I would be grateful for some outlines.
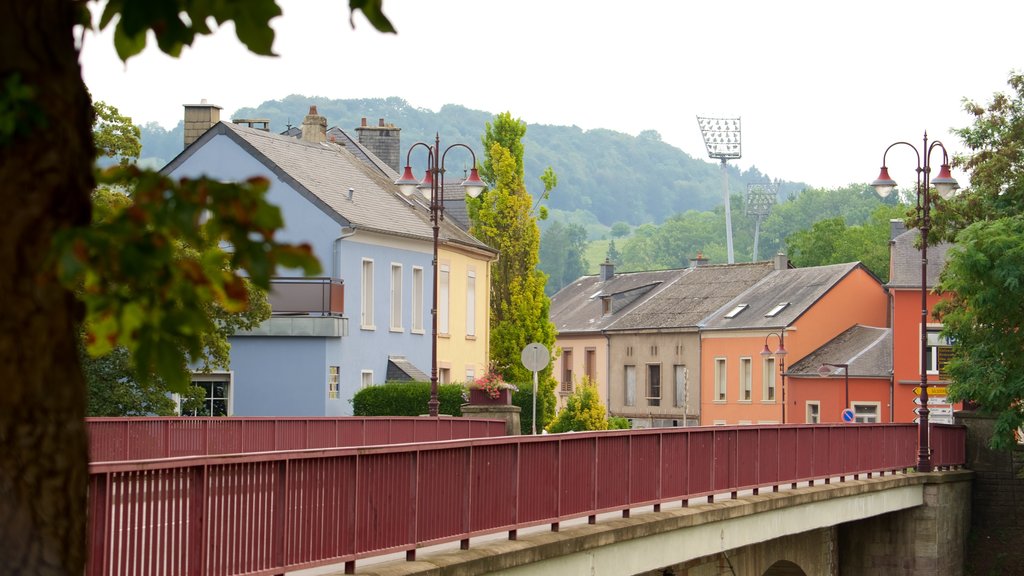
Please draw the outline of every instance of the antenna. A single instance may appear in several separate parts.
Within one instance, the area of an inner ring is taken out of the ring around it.
[[[778,182],[769,181],[762,184],[748,184],[746,200],[746,214],[754,218],[755,227],[752,262],[758,261],[758,252],[760,223],[769,215],[773,206],[777,202]]]
[[[731,211],[728,187],[728,176],[725,163],[730,159],[739,159],[742,153],[741,146],[741,118],[715,118],[696,116],[709,156],[720,160],[723,177],[723,193],[726,223],[727,255],[729,264],[734,263],[734,257],[731,220]]]

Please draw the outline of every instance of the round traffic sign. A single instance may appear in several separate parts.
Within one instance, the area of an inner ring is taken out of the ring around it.
[[[538,372],[542,370],[548,365],[550,358],[550,353],[544,345],[537,343],[532,343],[523,348],[521,355],[521,360],[525,368],[534,372]]]
[[[853,422],[855,417],[854,413],[852,409],[847,408],[842,411],[842,420],[845,422]]]

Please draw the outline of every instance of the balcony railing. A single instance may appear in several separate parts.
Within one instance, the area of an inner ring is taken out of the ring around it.
[[[301,277],[290,278],[279,277],[271,280],[271,289],[268,296],[274,315],[299,315],[303,314],[327,316],[341,316],[344,312],[344,288],[342,280],[324,277],[307,278]]]

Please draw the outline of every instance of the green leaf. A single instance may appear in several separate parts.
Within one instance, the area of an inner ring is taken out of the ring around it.
[[[126,33],[122,21],[115,26],[114,43],[117,52],[122,61],[126,61],[131,57],[141,52],[145,47],[147,40],[145,31],[130,35]]]
[[[275,34],[269,23],[271,19],[281,15],[281,11],[277,4],[274,0],[248,0],[243,4],[239,4],[234,17],[237,37],[252,52],[260,55],[273,56],[272,46]]]
[[[395,33],[396,31],[391,23],[382,12],[382,0],[350,0],[350,9],[353,16],[356,10],[361,10],[369,22],[380,32]],[[350,18],[350,25],[355,28],[354,18]]]

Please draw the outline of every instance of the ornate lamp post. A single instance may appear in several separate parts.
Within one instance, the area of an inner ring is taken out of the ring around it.
[[[782,420],[783,425],[786,423],[786,408],[785,385],[785,380],[784,359],[788,352],[786,350],[784,346],[784,331],[779,332],[772,332],[766,335],[764,347],[760,354],[764,358],[774,356],[779,364],[779,371],[781,379]],[[769,347],[768,342],[769,338],[773,335],[777,337],[779,344],[777,349],[773,352]]]
[[[450,145],[442,151],[440,145],[439,136],[435,134],[435,143],[431,145],[423,142],[417,142],[408,148],[406,165],[402,177],[395,182],[406,197],[411,196],[418,188],[429,202],[433,232],[433,262],[432,331],[431,390],[428,405],[428,414],[432,417],[438,417],[438,370],[437,363],[438,323],[438,258],[439,224],[443,217],[445,158],[448,152],[455,148],[464,148],[472,155],[473,167],[468,178],[461,183],[466,193],[475,199],[486,186],[479,178],[474,151],[467,145],[458,143]],[[414,178],[410,163],[411,154],[414,148],[424,146],[428,152],[428,166],[423,180],[419,181]]]
[[[928,233],[930,229],[931,188],[932,184],[943,199],[951,198],[960,185],[951,175],[947,151],[940,141],[929,141],[925,131],[921,151],[908,142],[898,141],[886,148],[880,173],[877,179],[871,184],[880,196],[885,197],[896,187],[896,182],[890,178],[887,170],[886,155],[896,145],[905,145],[914,150],[917,159],[916,170],[916,208],[921,236],[921,284],[920,289],[921,303],[920,382],[919,435],[919,449],[917,471],[929,473],[932,469],[929,441],[929,418],[927,380],[928,359],[927,354],[927,327],[928,317],[927,294],[927,259]],[[942,150],[942,163],[937,177],[930,179],[931,164],[930,160],[932,152],[937,148]]]
[[[844,410],[850,408],[849,391],[849,365],[845,363],[822,363],[818,370],[818,374],[822,377],[829,377],[832,373],[831,368],[841,368],[844,370],[845,400]]]

